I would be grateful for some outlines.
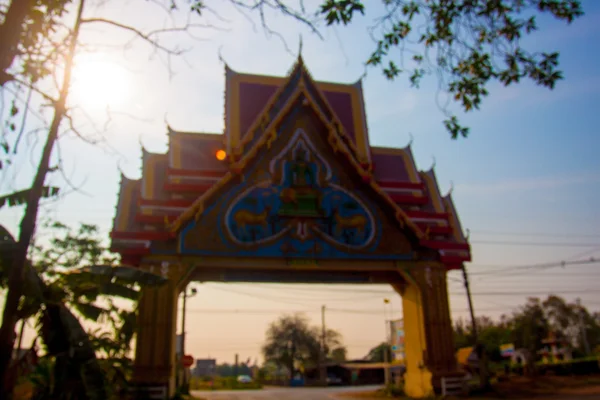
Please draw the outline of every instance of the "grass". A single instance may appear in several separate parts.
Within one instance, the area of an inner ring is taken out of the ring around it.
[[[246,383],[239,383],[235,377],[216,377],[212,380],[205,378],[192,378],[190,382],[190,390],[203,391],[233,390],[258,390],[262,389],[262,385],[256,382]]]

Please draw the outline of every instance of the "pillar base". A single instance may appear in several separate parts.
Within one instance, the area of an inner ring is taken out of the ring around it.
[[[406,395],[412,398],[426,398],[433,397],[435,394],[432,382],[433,374],[425,367],[412,371],[407,370],[404,376],[404,391]]]

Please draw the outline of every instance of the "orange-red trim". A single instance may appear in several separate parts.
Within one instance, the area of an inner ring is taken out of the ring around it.
[[[220,178],[224,176],[227,171],[217,170],[195,170],[183,169],[167,168],[167,175],[182,176],[207,177],[211,177]]]
[[[146,206],[181,207],[188,207],[192,205],[194,201],[192,200],[183,200],[185,199],[177,200],[151,200],[141,198],[143,199],[139,199],[139,205]]]
[[[138,214],[134,217],[136,222],[153,224],[156,223],[164,223],[165,219],[170,223],[176,220],[178,216],[174,215],[154,215],[142,214]]]
[[[461,243],[451,242],[432,240],[421,240],[420,243],[422,245],[429,248],[441,250],[470,250],[470,245],[467,243]]]
[[[110,233],[110,237],[114,239],[129,239],[152,240],[167,240],[176,236],[169,232],[124,232],[114,231]]]
[[[434,213],[425,211],[415,210],[408,210],[405,212],[409,217],[414,218],[435,219],[446,219],[449,217],[449,213]]]
[[[429,225],[425,223],[421,223],[417,222],[417,225],[424,231],[429,231],[430,234],[451,234],[453,229],[449,226],[441,226]]]
[[[195,184],[171,183],[165,183],[163,188],[167,191],[180,192],[190,192],[201,193],[209,189],[215,183]]]
[[[383,188],[395,188],[412,189],[416,189],[423,190],[425,185],[421,182],[418,183],[412,182],[386,181],[379,180],[377,181],[376,181],[379,186]]]
[[[387,194],[391,199],[397,203],[410,204],[418,204],[422,205],[427,203],[427,197],[421,196],[416,196],[397,193],[387,193]]]
[[[446,264],[459,264],[463,262],[470,262],[471,260],[471,256],[469,255],[467,256],[441,256],[440,260]]]

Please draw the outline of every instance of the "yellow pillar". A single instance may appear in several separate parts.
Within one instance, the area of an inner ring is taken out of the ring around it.
[[[174,395],[176,386],[175,377],[175,353],[178,295],[183,286],[182,281],[187,271],[183,265],[163,263],[162,265],[150,265],[141,267],[146,270],[161,274],[169,279],[167,283],[157,288],[142,288],[142,296],[139,303],[137,327],[136,346],[133,374],[133,384],[146,387],[166,387],[169,398]]]
[[[422,398],[434,395],[435,390],[440,388],[442,378],[459,375],[454,352],[453,334],[450,316],[445,267],[417,267],[400,272],[406,283],[393,285],[394,289],[402,295],[404,317],[406,370],[404,388],[407,395],[414,398]]]

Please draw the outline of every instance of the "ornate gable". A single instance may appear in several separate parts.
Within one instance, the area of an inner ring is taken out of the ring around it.
[[[405,224],[402,230],[395,217],[396,210],[383,199],[348,151],[336,147],[336,131],[331,129],[319,108],[303,90],[281,107],[284,111],[269,134],[265,132],[237,165],[238,171],[230,172],[209,195],[202,196],[179,223],[181,228],[179,250],[180,254],[235,255],[266,257],[296,257],[413,259],[418,237],[414,226]]]
[[[313,81],[300,58],[287,79],[235,73],[227,68],[226,111],[226,129],[224,134],[182,132],[168,128],[169,148],[167,154],[152,154],[142,151],[142,178],[137,181],[123,180],[117,206],[117,214],[111,235],[113,249],[135,264],[148,254],[197,254],[285,257],[317,257],[371,259],[409,259],[416,248],[421,260],[439,259],[449,268],[457,268],[470,259],[470,247],[462,232],[459,219],[450,196],[441,197],[434,172],[418,172],[410,146],[403,149],[369,147],[360,84],[348,85]]]
[[[306,85],[306,90],[330,122],[335,124],[349,147],[356,153],[357,160],[366,165],[371,164],[371,159],[361,82],[345,84],[312,81],[300,57],[288,77],[285,78],[237,73],[226,66],[225,119],[225,143],[228,154],[238,159],[242,156],[245,150],[253,144],[285,103],[298,87]]]

